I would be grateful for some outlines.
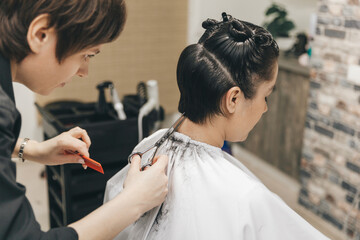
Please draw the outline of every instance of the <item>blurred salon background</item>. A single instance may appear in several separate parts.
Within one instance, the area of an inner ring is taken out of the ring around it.
[[[23,125],[20,136],[40,141],[51,136],[51,127],[34,105],[35,101],[42,108],[51,103],[62,102],[68,110],[70,102],[97,103],[99,98],[98,84],[105,81],[111,81],[121,100],[129,94],[137,94],[139,82],[157,81],[159,101],[163,116],[145,132],[149,133],[155,128],[168,126],[176,116],[179,97],[176,81],[176,66],[179,55],[188,44],[195,43],[204,31],[201,26],[202,21],[208,18],[221,20],[221,13],[225,12],[239,19],[248,21],[268,28],[277,39],[281,52],[276,90],[269,98],[269,110],[251,133],[245,142],[230,144],[229,150],[292,208],[319,230],[332,239],[360,239],[359,190],[360,186],[360,0],[280,0],[276,1],[262,0],[247,1],[231,0],[190,0],[186,1],[164,0],[127,0],[128,16],[124,31],[115,42],[103,46],[100,54],[91,60],[88,77],[75,79],[71,83],[47,96],[37,96],[21,85],[14,83],[18,109],[22,113]],[[78,217],[93,208],[101,201],[102,195],[89,192],[76,195],[72,187],[81,182],[82,189],[91,188],[89,175],[85,178],[73,179],[65,168],[44,169],[40,164],[17,162],[19,181],[27,187],[27,194],[43,230],[66,224],[77,210]],[[106,122],[99,130],[103,129],[105,137],[107,128]],[[110,93],[105,92],[106,99],[111,99]],[[86,204],[87,210],[78,210]]]

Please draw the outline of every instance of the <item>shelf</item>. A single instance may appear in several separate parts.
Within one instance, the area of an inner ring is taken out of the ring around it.
[[[56,194],[52,188],[49,188],[49,191],[51,195],[60,209],[64,209],[63,208],[61,201]]]
[[[51,216],[55,221],[59,227],[62,226],[63,226],[63,225],[60,220],[56,214],[53,210],[50,210],[50,214]]]
[[[48,167],[51,171],[55,177],[55,180],[53,177],[53,180],[58,182],[62,188],[64,187],[63,184],[62,180],[61,182],[61,177],[59,173],[56,171],[54,166],[48,166]]]

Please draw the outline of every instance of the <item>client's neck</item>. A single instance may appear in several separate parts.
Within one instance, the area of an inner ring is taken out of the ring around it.
[[[202,124],[198,124],[193,122],[186,118],[177,131],[188,136],[192,139],[201,142],[209,144],[220,148],[224,145],[225,134],[223,130],[223,123],[220,119],[216,118],[214,118],[210,121],[205,122],[207,123]]]

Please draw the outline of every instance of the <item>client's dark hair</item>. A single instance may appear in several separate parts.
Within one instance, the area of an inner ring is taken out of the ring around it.
[[[104,43],[110,42],[117,38],[121,32],[125,23],[126,17],[126,8],[124,0],[0,0],[0,53],[4,56],[10,59],[14,59],[19,62],[32,52],[27,41],[27,35],[28,29],[32,21],[38,16],[42,14],[48,14],[49,18],[48,28],[54,27],[57,34],[56,56],[59,62],[71,55],[87,48]]]
[[[229,15],[223,14],[224,21],[219,22],[210,18],[201,24],[206,30],[197,44],[190,45],[183,50],[179,59],[177,67],[177,80],[180,93],[180,99],[178,109],[181,113],[185,112],[185,116],[193,122],[198,123],[203,123],[210,117],[217,114],[223,114],[221,107],[221,99],[231,87],[239,86],[246,99],[252,99],[256,93],[257,85],[262,82],[272,80],[274,65],[279,55],[279,50],[277,44],[270,33],[262,27],[243,21],[233,18]]]

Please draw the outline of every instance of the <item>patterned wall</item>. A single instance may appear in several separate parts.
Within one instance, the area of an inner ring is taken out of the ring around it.
[[[319,0],[317,11],[318,17],[316,35],[312,44],[312,66],[309,98],[300,174],[302,186],[298,202],[317,214],[340,230],[350,239],[359,239],[360,231],[359,195],[360,187],[360,45],[360,9],[359,0]]]

